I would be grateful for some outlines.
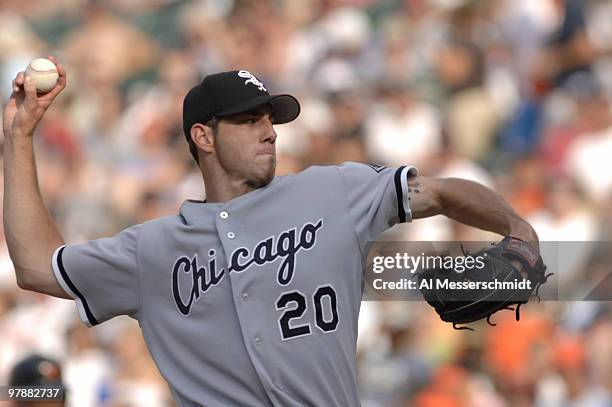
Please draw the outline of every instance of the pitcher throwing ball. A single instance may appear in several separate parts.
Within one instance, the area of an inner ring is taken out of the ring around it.
[[[59,83],[48,93],[38,97],[33,83],[20,72],[13,82],[13,93],[4,111],[4,218],[7,241],[20,287],[75,301],[82,321],[91,327],[124,313],[138,320],[150,352],[180,406],[359,406],[355,356],[363,271],[369,242],[393,225],[439,214],[516,239],[538,257],[536,232],[495,193],[475,183],[459,179],[422,178],[413,166],[390,168],[354,163],[309,168],[297,175],[275,176],[277,135],[274,126],[292,121],[301,113],[298,101],[291,95],[270,95],[263,83],[246,70],[219,73],[208,76],[185,95],[183,110],[183,128],[190,150],[201,171],[206,191],[206,201],[185,200],[178,214],[133,226],[112,237],[66,245],[40,196],[33,152],[33,133],[45,111],[66,85],[66,72],[58,63]]]

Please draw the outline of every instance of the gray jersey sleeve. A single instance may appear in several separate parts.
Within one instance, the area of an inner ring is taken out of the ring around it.
[[[129,315],[137,319],[140,302],[137,253],[138,236],[140,225],[124,230],[113,237],[94,240],[81,244],[67,245],[59,247],[53,255],[52,264],[54,273],[61,287],[75,300],[80,317],[88,326],[96,325],[118,315]]]
[[[397,168],[389,168],[352,162],[348,162],[337,167],[341,177],[349,213],[354,223],[357,236],[362,247],[366,242],[375,240],[379,234],[397,223],[408,222],[412,220],[408,191],[408,176],[418,176],[418,170],[411,166],[404,166]]]

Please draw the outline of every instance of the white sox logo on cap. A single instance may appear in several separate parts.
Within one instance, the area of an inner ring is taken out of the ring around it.
[[[249,72],[245,70],[241,70],[237,73],[239,77],[247,79],[244,84],[247,85],[250,83],[258,87],[260,91],[267,91],[267,90],[261,82],[253,75]]]

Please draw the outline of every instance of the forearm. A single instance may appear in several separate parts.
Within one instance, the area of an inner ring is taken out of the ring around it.
[[[64,242],[53,220],[43,202],[39,188],[31,136],[17,136],[13,137],[5,134],[4,153],[4,224],[5,234],[10,255],[15,267],[18,283],[25,288],[32,288],[36,283],[36,291],[57,295],[57,285],[51,272],[51,259],[54,250]]]
[[[511,236],[525,240],[537,241],[537,236],[532,227],[513,210],[499,194],[477,183],[462,179],[448,178],[439,183],[438,194],[440,200],[441,212],[448,217],[465,224],[484,230],[490,231],[505,236]]]

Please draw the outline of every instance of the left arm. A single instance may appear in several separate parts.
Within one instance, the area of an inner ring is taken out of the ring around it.
[[[538,237],[531,225],[518,215],[499,194],[475,182],[456,178],[432,178],[416,176],[409,178],[408,185],[411,211],[413,219],[424,218],[441,214],[464,224],[506,236],[511,236],[527,242],[533,242],[537,245]]]

